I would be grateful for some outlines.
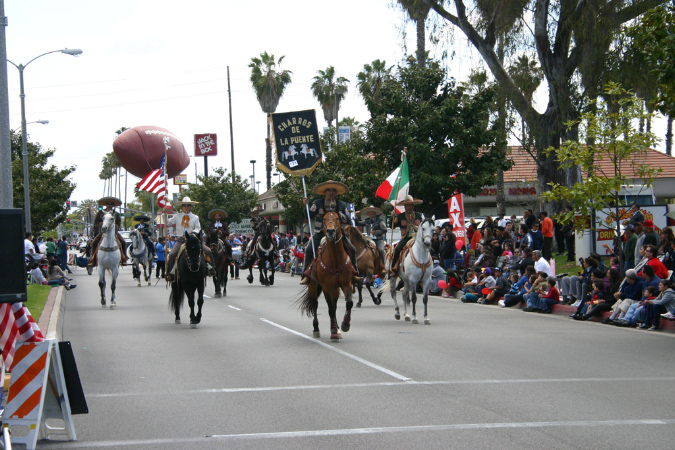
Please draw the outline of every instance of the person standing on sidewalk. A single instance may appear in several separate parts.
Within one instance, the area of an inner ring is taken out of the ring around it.
[[[544,239],[544,243],[542,251],[544,258],[548,261],[550,261],[552,257],[552,252],[554,233],[554,227],[552,219],[548,217],[548,213],[545,211],[541,211],[539,216],[541,221],[541,231],[543,235]]]
[[[165,237],[162,236],[158,238],[158,242],[155,244],[156,264],[157,262],[156,269],[156,278],[159,279],[161,274],[161,278],[165,278],[165,249],[164,245],[165,241]]]

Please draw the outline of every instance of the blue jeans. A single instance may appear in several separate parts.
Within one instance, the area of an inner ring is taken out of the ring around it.
[[[527,307],[535,308],[539,308],[539,294],[535,293],[529,293],[524,296],[525,300],[527,304]]]
[[[544,298],[540,298],[539,304],[539,308],[543,310],[550,311],[552,311],[552,306],[556,304],[557,303],[554,299]]]

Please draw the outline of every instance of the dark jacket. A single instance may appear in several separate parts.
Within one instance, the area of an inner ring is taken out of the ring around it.
[[[628,282],[624,283],[620,289],[620,299],[631,299],[639,301],[642,297],[643,292],[645,287],[644,284],[644,280],[640,277],[638,277],[633,284],[629,284]]]
[[[529,257],[523,257],[523,258],[520,262],[516,267],[516,268],[521,274],[525,273],[525,270],[527,266],[534,266],[535,262],[533,258]]]

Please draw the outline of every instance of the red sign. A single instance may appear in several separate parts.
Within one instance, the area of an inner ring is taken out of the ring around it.
[[[217,137],[215,133],[211,133],[209,134],[194,134],[195,150],[195,156],[217,156]]]
[[[450,224],[452,225],[452,231],[458,239],[466,239],[466,230],[464,222],[463,197],[463,194],[454,194],[448,201],[448,211]]]

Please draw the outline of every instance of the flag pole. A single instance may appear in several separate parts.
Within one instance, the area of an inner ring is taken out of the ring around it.
[[[400,184],[402,171],[402,165],[406,155],[407,147],[404,147],[402,152],[401,163],[401,168],[397,176],[396,190],[396,194],[398,197],[398,192],[400,188]],[[397,213],[396,202],[392,211],[391,230],[390,237],[390,241],[389,245],[391,246],[393,243],[393,234],[395,227],[395,217]]]
[[[168,257],[166,249],[168,245],[168,216],[166,207],[168,203],[168,173],[167,169],[168,163],[168,144],[165,140],[164,172],[164,188],[165,192],[164,199],[164,205],[162,209],[162,217],[164,232],[165,241],[164,252],[164,263],[165,265],[164,272],[165,280],[168,273]]]
[[[312,247],[312,255],[316,256],[313,239],[313,235],[311,219],[310,215],[309,206],[307,203],[305,206],[308,219],[308,225],[310,236],[310,240]],[[302,180],[304,197],[305,197],[306,199],[307,195],[305,180],[305,175],[301,175]]]

